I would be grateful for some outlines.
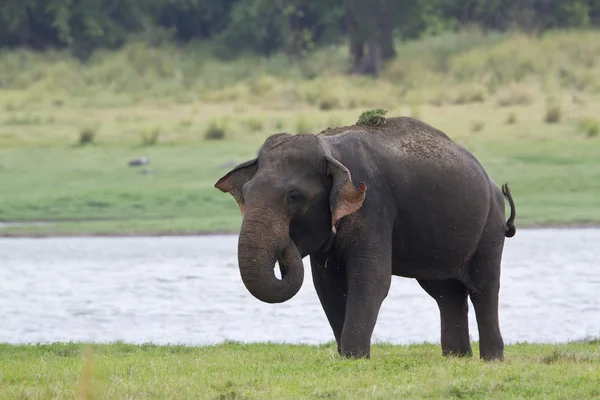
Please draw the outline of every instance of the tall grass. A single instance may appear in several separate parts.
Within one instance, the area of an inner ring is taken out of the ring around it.
[[[4,87],[10,90],[24,91],[27,95],[16,99],[7,97],[1,106],[13,110],[30,103],[51,102],[59,107],[75,98],[87,98],[90,105],[118,106],[167,98],[176,103],[253,101],[260,105],[283,108],[307,104],[324,110],[376,106],[392,106],[408,100],[414,103],[447,101],[456,104],[485,101],[494,96],[504,87],[518,85],[522,94],[559,88],[586,93],[600,94],[600,74],[596,73],[600,62],[600,31],[551,31],[539,37],[520,33],[504,34],[485,34],[476,30],[471,30],[402,43],[397,46],[399,57],[387,64],[379,80],[362,77],[348,77],[345,72],[347,61],[347,47],[343,45],[328,46],[302,58],[294,58],[279,53],[268,58],[244,55],[232,60],[223,61],[214,56],[209,45],[193,43],[182,47],[171,46],[153,47],[141,42],[129,44],[119,51],[98,51],[84,66],[63,51],[34,52],[23,50],[0,52],[0,68]]]

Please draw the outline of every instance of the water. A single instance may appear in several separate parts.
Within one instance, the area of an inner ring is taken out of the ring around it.
[[[304,287],[291,301],[276,305],[265,304],[252,297],[242,284],[237,267],[237,236],[206,236],[195,237],[0,239],[0,342],[27,343],[62,341],[82,341],[109,342],[119,340],[134,343],[210,344],[227,340],[320,343],[334,339],[313,287],[307,257]],[[600,337],[600,229],[520,230],[515,237],[506,241],[502,277],[500,320],[504,341],[555,342]],[[383,305],[373,337],[375,342],[409,343],[426,341],[439,343],[439,313],[435,303],[414,280],[394,277],[389,295]],[[474,311],[470,307],[470,337],[478,339]]]

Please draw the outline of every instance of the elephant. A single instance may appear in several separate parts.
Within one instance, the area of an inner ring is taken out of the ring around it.
[[[370,358],[372,335],[381,306],[389,291],[392,275],[416,279],[422,288],[437,302],[441,321],[441,346],[443,356],[472,356],[468,325],[468,298],[473,303],[480,339],[479,357],[484,360],[503,360],[504,344],[499,326],[498,311],[501,263],[505,238],[515,236],[515,207],[508,183],[498,186],[488,175],[475,156],[444,133],[422,121],[408,117],[391,117],[376,125],[357,123],[351,126],[328,128],[317,134],[276,133],[266,138],[255,158],[237,165],[215,183],[214,187],[236,199],[242,215],[238,244],[238,261],[242,283],[255,298],[267,303],[282,303],[296,295],[304,281],[303,257],[309,256],[315,290],[332,330],[341,356],[351,358]],[[510,204],[510,217],[505,221],[505,196]],[[274,272],[277,262],[282,276],[278,278]]]

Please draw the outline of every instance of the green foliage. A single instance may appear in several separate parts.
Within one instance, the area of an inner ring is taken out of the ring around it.
[[[357,124],[376,126],[385,123],[385,117],[387,110],[379,108],[375,109],[364,111],[359,117]]]
[[[158,127],[149,131],[143,131],[141,137],[142,141],[142,145],[147,146],[152,146],[157,144],[161,131]]]
[[[18,46],[27,45],[36,48],[70,46],[75,54],[82,59],[87,59],[95,47],[116,47],[122,45],[129,35],[141,32],[151,26],[155,11],[161,0],[133,0],[119,3],[116,7],[113,0],[81,0],[77,1],[59,0],[4,0],[0,8],[0,45]]]
[[[597,137],[600,133],[600,122],[597,120],[593,119],[589,118],[591,119],[586,119],[580,122],[580,128],[583,133],[585,133],[586,136],[590,138]]]
[[[228,56],[245,50],[249,50],[259,54],[268,55],[280,50],[295,54],[302,54],[313,49],[316,42],[320,42],[339,35],[340,31],[338,27],[343,17],[343,1],[331,0],[316,2],[308,0],[282,0],[274,2],[269,0],[237,0],[231,9],[228,25],[218,37],[222,44],[220,54]]]
[[[375,3],[369,0],[276,0],[131,0],[125,1],[101,0],[4,0],[0,4],[0,47],[28,47],[37,49],[69,47],[80,60],[87,60],[95,49],[120,47],[132,38],[142,38],[154,46],[170,40],[185,42],[196,39],[212,39],[220,44],[219,53],[227,57],[247,51],[267,55],[282,51],[296,55],[302,55],[313,50],[316,46],[335,42],[347,34],[362,43],[374,38],[381,44],[385,59],[394,55],[393,40],[435,35],[462,27],[476,25],[488,30],[508,30],[518,28],[541,30],[557,27],[583,28],[600,25],[600,0],[555,0],[516,2],[511,0],[410,0],[402,1],[382,0]]]

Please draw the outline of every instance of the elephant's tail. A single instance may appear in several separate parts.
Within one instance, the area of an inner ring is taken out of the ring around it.
[[[516,215],[515,210],[515,206],[510,190],[508,183],[505,183],[502,187],[502,192],[504,196],[508,199],[510,206],[511,212],[506,224],[506,228],[505,237],[513,237],[516,232],[516,228],[514,224],[515,217]]]

